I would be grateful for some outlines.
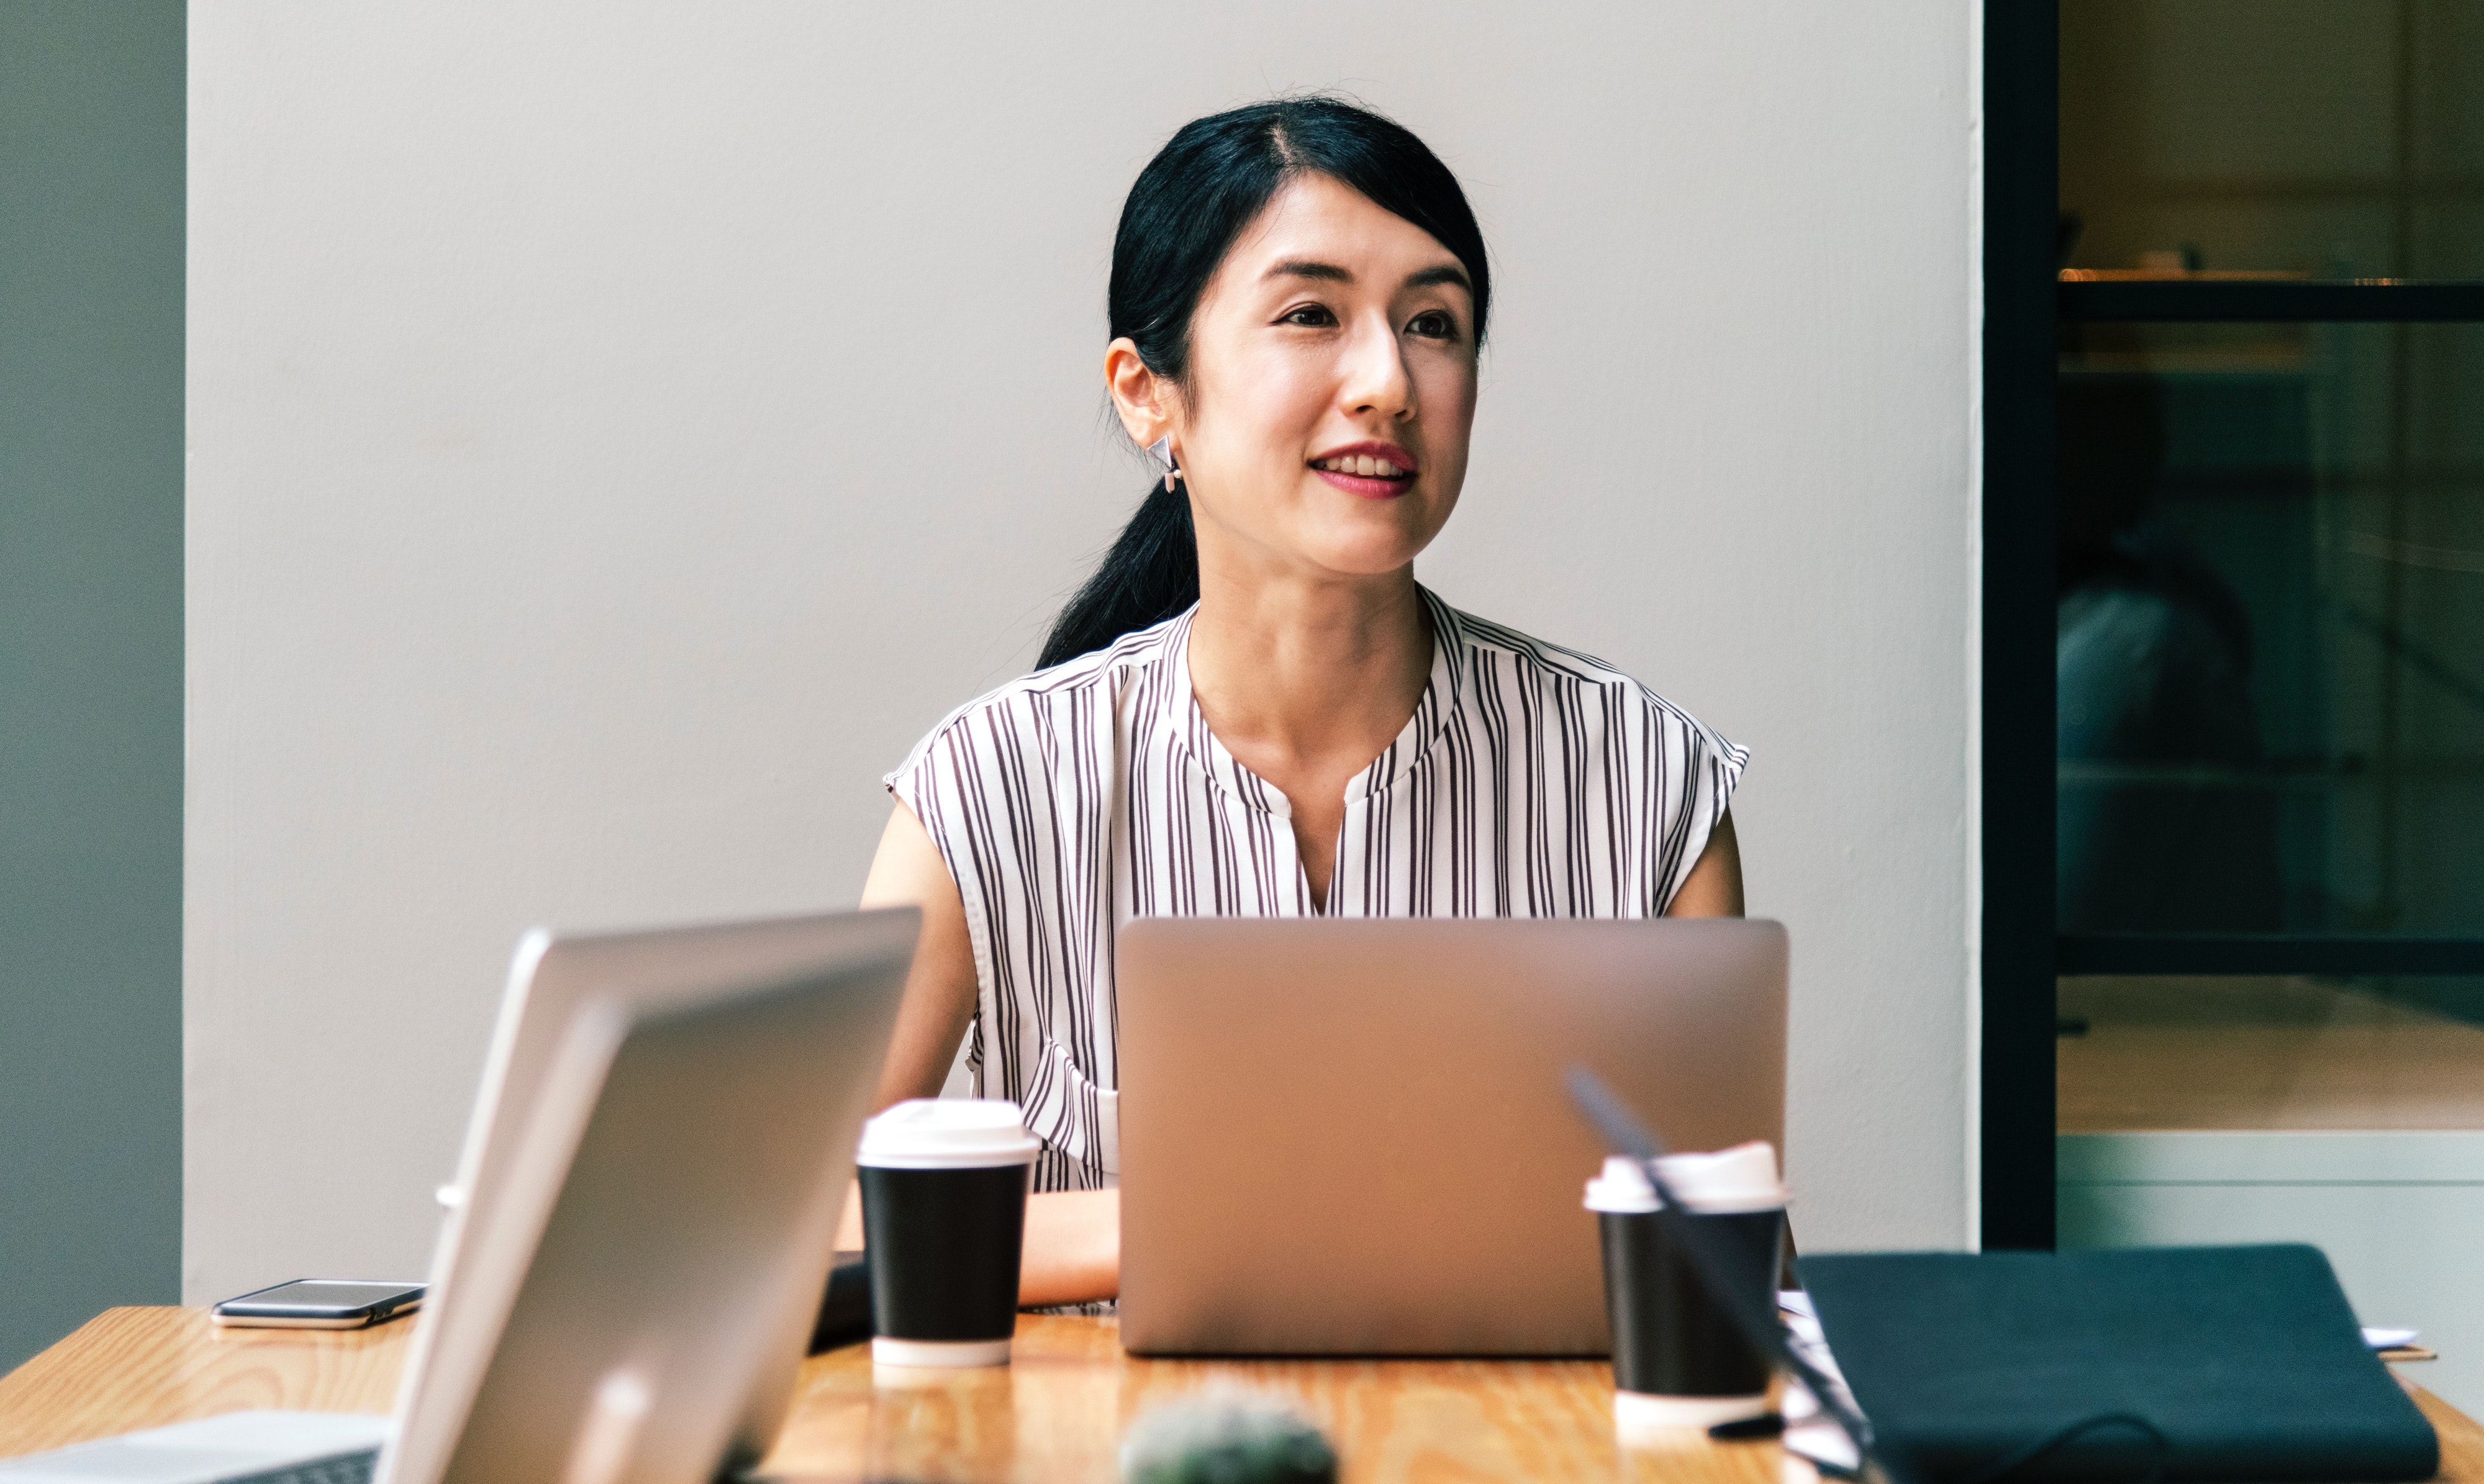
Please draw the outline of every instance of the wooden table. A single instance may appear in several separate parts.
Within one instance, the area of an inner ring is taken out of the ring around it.
[[[794,1414],[764,1471],[785,1479],[949,1481],[1113,1480],[1121,1431],[1146,1407],[1221,1381],[1294,1398],[1336,1442],[1348,1484],[1401,1480],[1677,1479],[1685,1484],[1777,1484],[1781,1458],[1773,1444],[1716,1444],[1698,1437],[1666,1450],[1618,1449],[1612,1432],[1608,1367],[1588,1362],[1163,1362],[1126,1358],[1109,1319],[1022,1317],[1013,1365],[897,1387],[876,1382],[866,1346],[852,1346],[805,1363]],[[247,1408],[272,1407],[376,1413],[389,1410],[411,1322],[362,1332],[217,1331],[198,1309],[112,1309],[0,1381],[0,1456],[13,1456],[119,1432]],[[2415,1392],[2443,1438],[2444,1480],[2484,1484],[2484,1429],[2419,1390]]]

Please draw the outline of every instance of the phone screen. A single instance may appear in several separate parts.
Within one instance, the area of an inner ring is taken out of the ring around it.
[[[275,1309],[328,1312],[354,1312],[378,1303],[420,1291],[422,1285],[398,1282],[306,1280],[288,1282],[226,1301],[224,1307],[255,1309]]]

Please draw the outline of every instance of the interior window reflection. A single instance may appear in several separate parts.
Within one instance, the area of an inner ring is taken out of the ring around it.
[[[2272,795],[2261,785],[2262,736],[2252,699],[2253,624],[2243,600],[2191,538],[2154,515],[2166,445],[2161,391],[2146,375],[2104,375],[2064,380],[2059,406],[2057,640],[2058,918],[2062,931],[2275,931],[2283,917]]]

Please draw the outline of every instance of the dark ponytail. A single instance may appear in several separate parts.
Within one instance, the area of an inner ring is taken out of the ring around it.
[[[1116,236],[1108,295],[1108,337],[1130,337],[1148,367],[1180,387],[1188,385],[1191,319],[1202,293],[1232,244],[1290,176],[1306,172],[1330,175],[1429,233],[1459,259],[1472,283],[1476,343],[1481,344],[1489,305],[1489,275],[1483,240],[1463,192],[1447,168],[1410,131],[1369,110],[1336,99],[1314,96],[1263,103],[1195,121],[1181,128],[1141,173],[1125,202]],[[1109,645],[1124,634],[1175,616],[1199,600],[1197,549],[1187,490],[1157,475],[1139,510],[1094,573],[1065,607],[1046,638],[1038,668],[1052,666]]]

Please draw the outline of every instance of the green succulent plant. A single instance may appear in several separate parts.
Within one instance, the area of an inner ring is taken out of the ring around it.
[[[1334,1484],[1337,1471],[1336,1452],[1318,1427],[1282,1398],[1237,1389],[1217,1389],[1175,1399],[1145,1413],[1132,1423],[1120,1447],[1120,1475],[1125,1484]]]

